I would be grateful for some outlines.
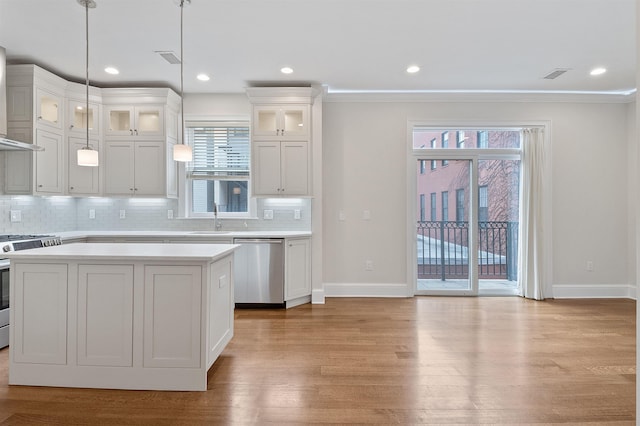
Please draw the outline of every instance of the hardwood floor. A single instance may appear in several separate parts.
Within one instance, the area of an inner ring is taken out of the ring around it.
[[[538,302],[517,298],[466,298],[420,297],[409,299],[327,299],[326,305],[305,305],[288,310],[236,310],[235,337],[210,370],[208,392],[165,392],[74,389],[7,386],[8,349],[0,350],[0,423],[10,425],[148,424],[153,425],[244,424],[554,424],[634,425],[635,421],[635,302],[631,300],[554,300]]]

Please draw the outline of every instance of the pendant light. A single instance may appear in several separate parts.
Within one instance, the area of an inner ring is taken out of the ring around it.
[[[184,143],[185,134],[184,127],[185,123],[184,118],[184,108],[183,67],[184,62],[183,47],[183,12],[185,4],[190,4],[191,0],[179,0],[180,14],[180,86],[181,108],[180,126],[182,138],[181,143],[174,145],[173,152],[173,160],[181,162],[188,162],[193,160],[193,155],[192,148]]]
[[[86,108],[85,112],[86,120],[86,146],[77,151],[77,164],[80,166],[84,166],[95,167],[99,165],[98,158],[98,151],[92,149],[89,144],[89,65],[89,29],[88,12],[89,8],[95,8],[96,4],[94,0],[77,0],[78,3],[85,8],[86,22]]]

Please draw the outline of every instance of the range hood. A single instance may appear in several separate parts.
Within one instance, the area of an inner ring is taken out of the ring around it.
[[[26,151],[40,151],[45,149],[33,144],[12,140],[7,138],[7,97],[6,74],[6,51],[4,47],[0,47],[0,151],[7,150],[13,151],[17,150]]]

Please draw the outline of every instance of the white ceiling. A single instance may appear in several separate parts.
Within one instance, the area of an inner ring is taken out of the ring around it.
[[[310,83],[326,85],[331,90],[382,91],[459,91],[626,91],[635,88],[636,46],[634,0],[194,0],[184,11],[184,93],[211,92],[240,92],[252,85]],[[96,0],[98,8],[90,10],[90,79],[97,86],[148,85],[179,87],[180,66],[169,64],[153,51],[180,51],[180,0]],[[84,82],[85,68],[85,9],[74,0],[0,0],[0,46],[6,47],[8,63],[35,63],[68,79]],[[553,81],[541,78],[556,68],[570,68],[568,72]],[[590,77],[589,72],[594,66],[605,66],[609,71],[600,77]],[[211,74],[211,80],[203,84],[194,78],[199,71]],[[109,65],[117,66],[121,73],[111,77],[102,70]],[[410,63],[421,66],[419,74],[409,75],[405,70]],[[294,73],[287,76],[278,71],[285,65],[294,68]]]

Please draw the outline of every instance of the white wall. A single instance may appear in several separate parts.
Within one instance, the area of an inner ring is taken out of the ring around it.
[[[388,293],[407,283],[406,259],[407,247],[406,227],[407,215],[406,181],[407,121],[421,119],[430,121],[513,122],[551,121],[552,197],[553,235],[546,236],[552,240],[553,255],[552,286],[559,297],[626,297],[629,293],[630,249],[636,244],[630,240],[628,169],[630,105],[617,103],[521,102],[370,102],[340,101],[329,96],[324,102],[323,119],[323,145],[324,259],[323,272],[326,295],[352,294],[360,289],[363,294]],[[374,271],[364,271],[364,259],[374,260]],[[369,222],[362,219],[362,210],[370,210],[372,218]],[[586,260],[594,261],[594,272],[586,271]],[[346,221],[338,221],[339,210],[345,211]]]

